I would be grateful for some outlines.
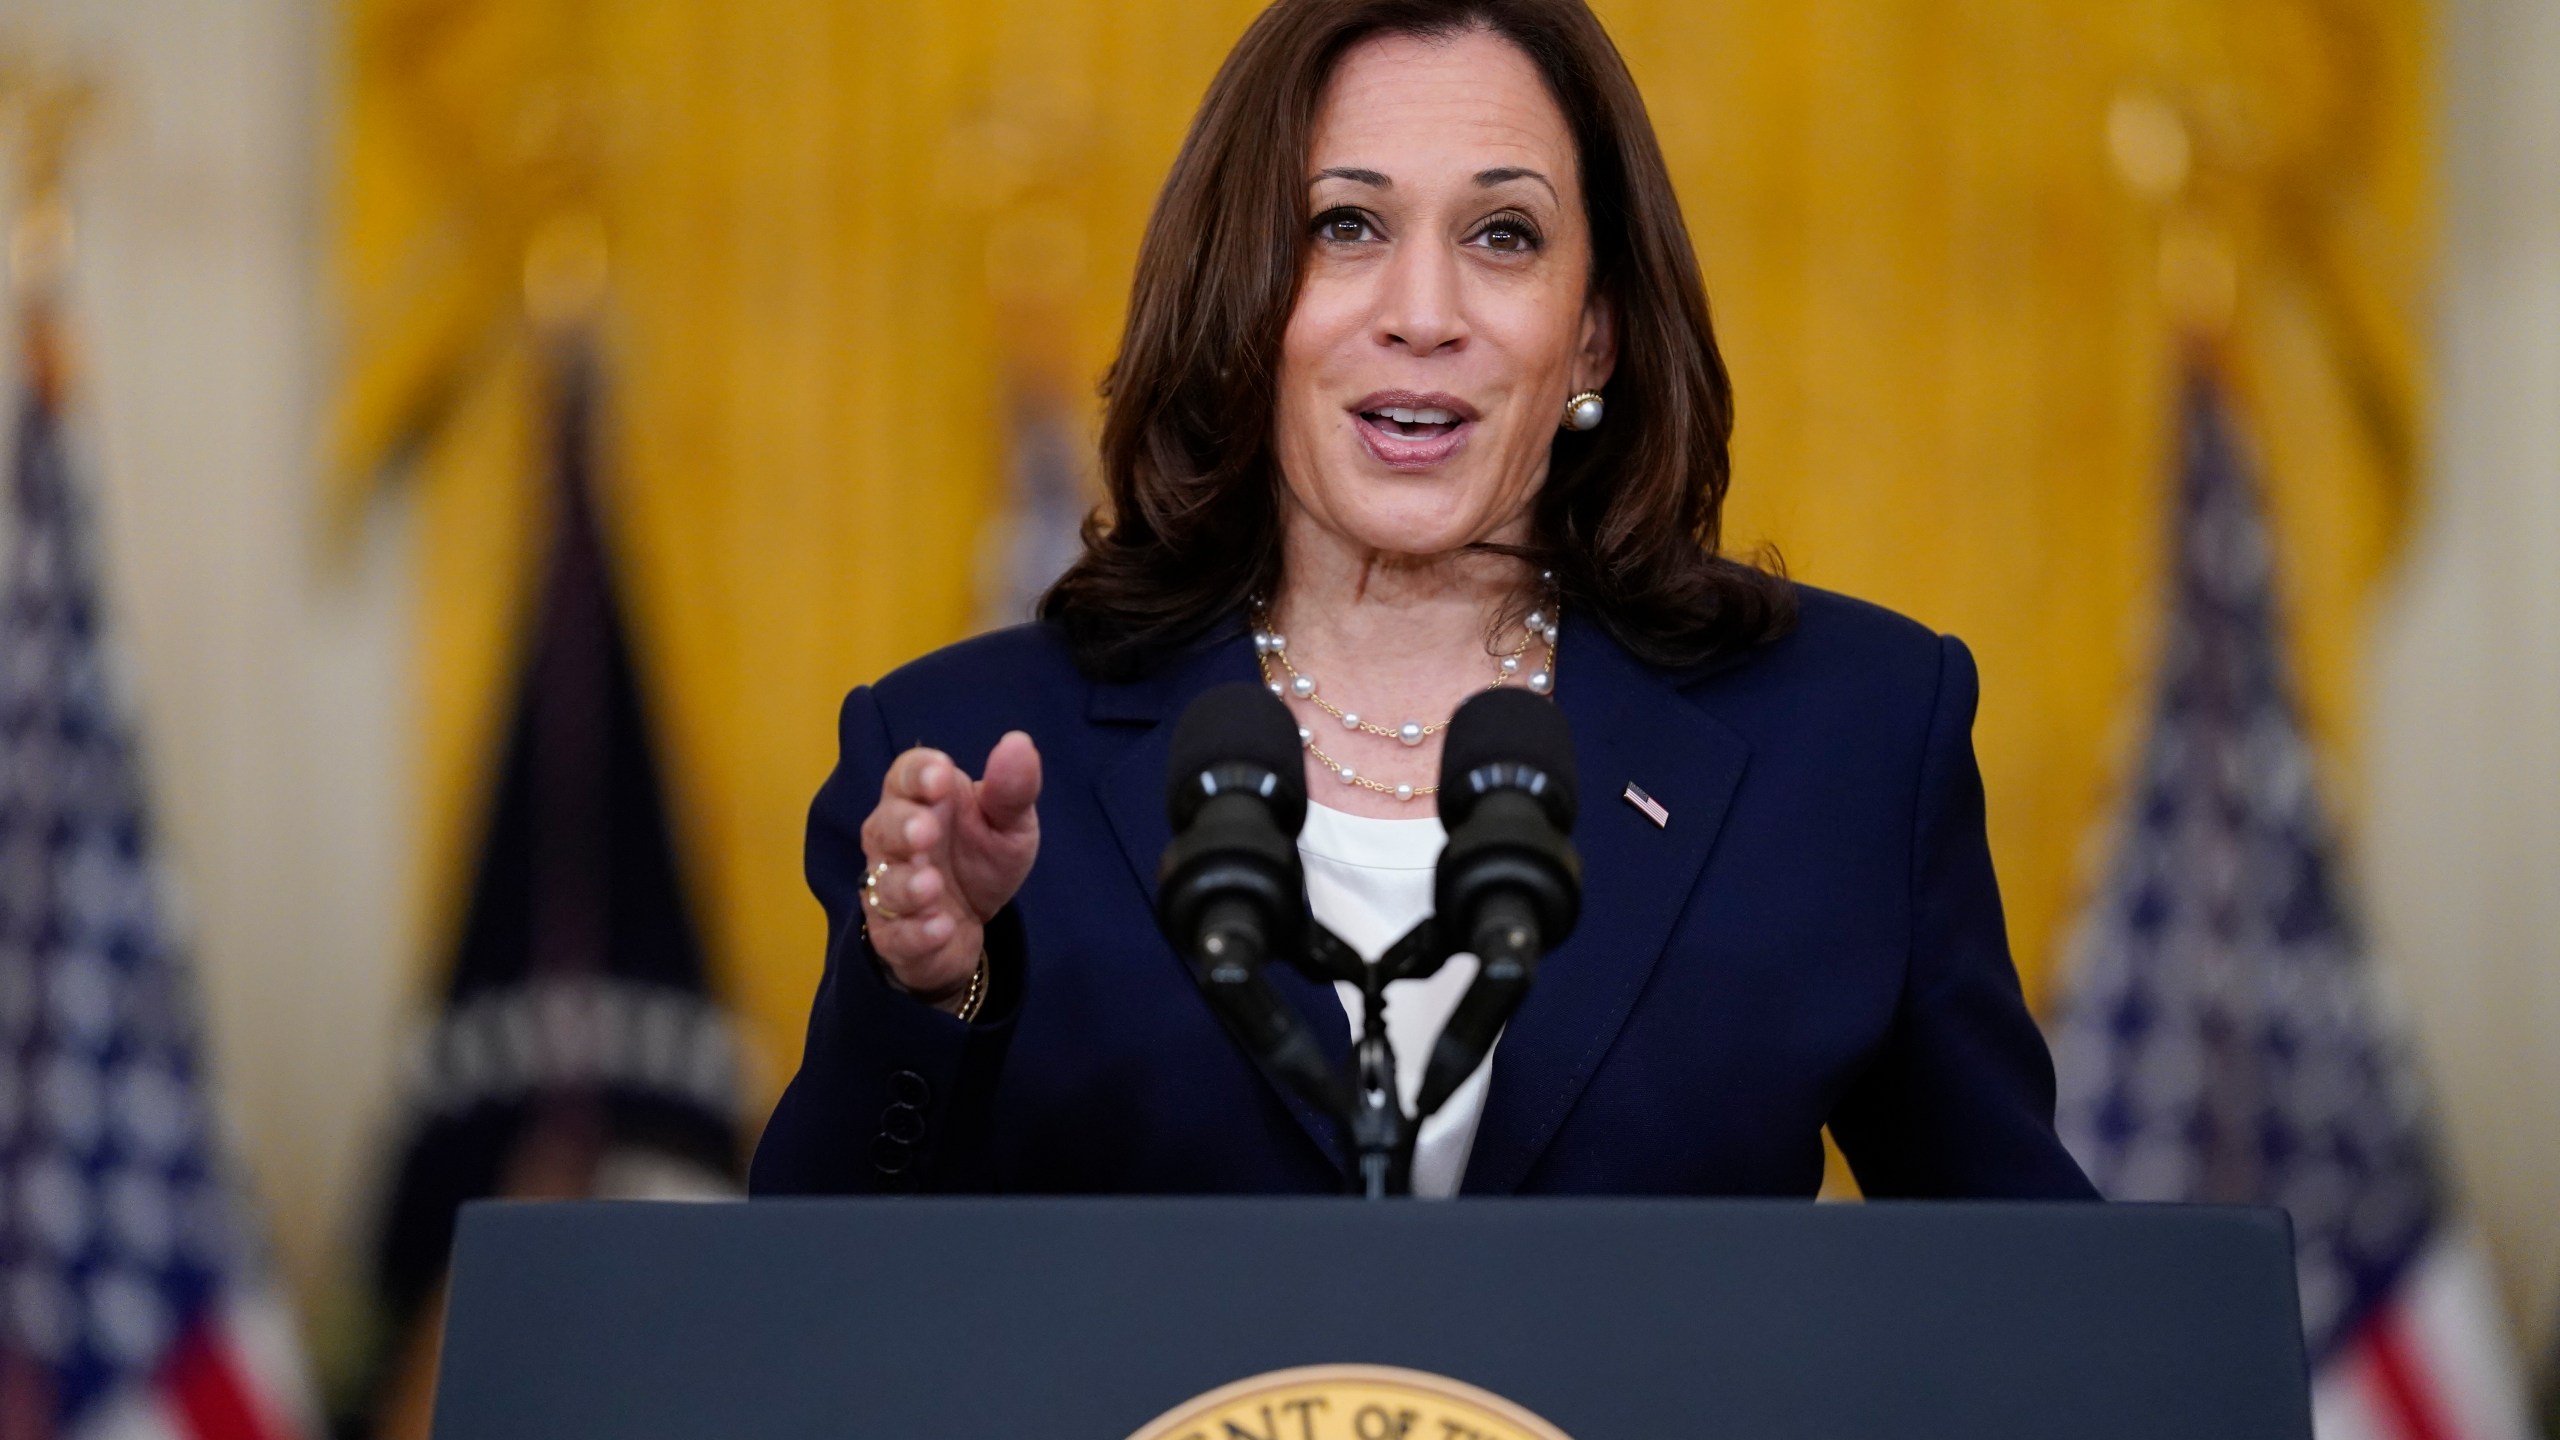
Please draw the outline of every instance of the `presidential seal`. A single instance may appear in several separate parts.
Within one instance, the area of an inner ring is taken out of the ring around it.
[[[1229,1384],[1177,1407],[1138,1430],[1130,1440],[1570,1440],[1561,1430],[1528,1410],[1481,1388],[1435,1374],[1386,1366],[1343,1364],[1302,1367],[1267,1373]]]

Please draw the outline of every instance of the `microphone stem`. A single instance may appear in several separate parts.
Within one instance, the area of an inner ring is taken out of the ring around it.
[[[1416,1116],[1429,1116],[1446,1102],[1484,1060],[1530,984],[1544,949],[1543,932],[1535,906],[1517,891],[1499,890],[1481,900],[1472,936],[1479,969],[1433,1049],[1418,1096]]]
[[[1410,1193],[1410,1130],[1396,1086],[1396,1064],[1386,1022],[1386,984],[1383,966],[1373,963],[1363,966],[1363,1024],[1356,1057],[1356,1113],[1351,1117],[1361,1190],[1369,1200]]]
[[[1262,914],[1249,900],[1223,895],[1205,905],[1192,950],[1203,991],[1247,1051],[1289,1087],[1330,1114],[1341,1114],[1354,1103],[1317,1043],[1287,1001],[1272,988],[1262,970],[1269,950]]]

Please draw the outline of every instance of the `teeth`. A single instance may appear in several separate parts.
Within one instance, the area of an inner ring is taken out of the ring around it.
[[[1400,424],[1411,425],[1417,424],[1440,425],[1455,423],[1457,418],[1453,411],[1437,408],[1384,407],[1374,413]]]

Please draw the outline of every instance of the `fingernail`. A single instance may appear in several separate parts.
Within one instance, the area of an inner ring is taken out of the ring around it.
[[[949,916],[937,915],[927,919],[924,928],[928,938],[938,941],[948,937],[954,924]]]
[[[923,827],[922,818],[912,818],[903,824],[901,834],[905,842],[911,846],[920,844]]]

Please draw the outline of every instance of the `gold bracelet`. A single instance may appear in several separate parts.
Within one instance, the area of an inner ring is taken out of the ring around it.
[[[979,959],[954,1016],[965,1023],[973,1021],[983,1007],[990,988],[990,961],[987,952],[982,945]],[[871,963],[892,989],[938,1007],[939,1000],[919,994],[899,983],[871,946],[867,923],[863,927],[862,939],[865,950],[870,953]]]
[[[970,981],[968,989],[954,1016],[965,1024],[973,1022],[983,1007],[989,988],[990,963],[986,950],[982,947],[979,959]]]

